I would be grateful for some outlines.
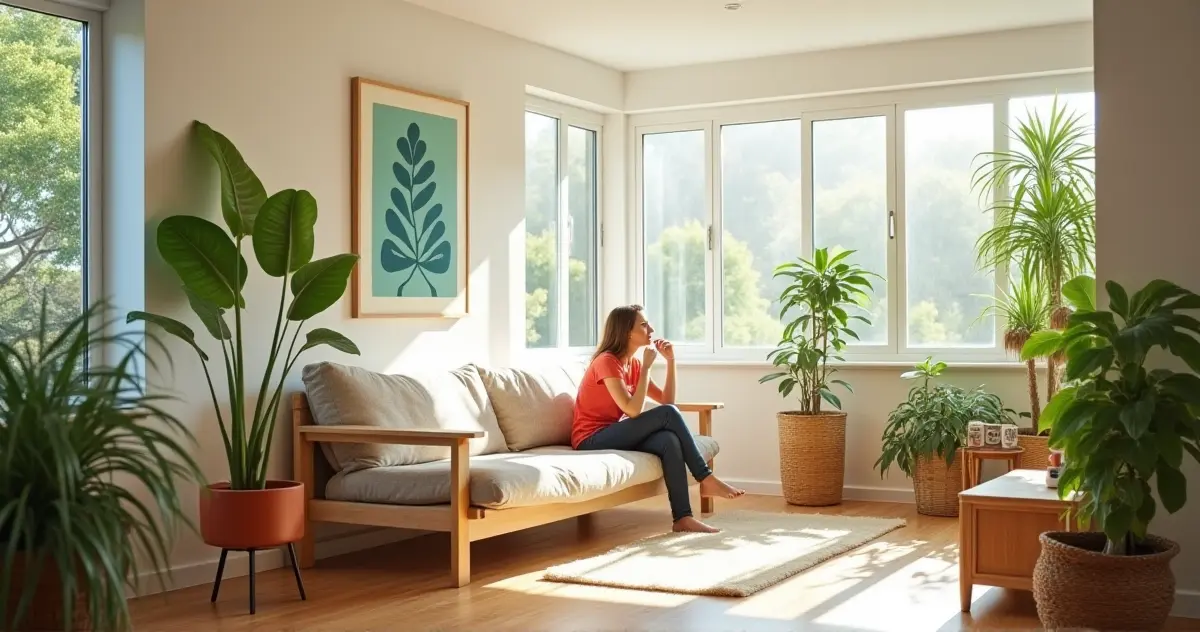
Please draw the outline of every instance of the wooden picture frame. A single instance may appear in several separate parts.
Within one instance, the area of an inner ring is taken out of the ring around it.
[[[352,318],[385,317],[456,318],[469,314],[469,103],[356,76],[351,81],[351,218],[352,252],[361,256],[352,277]]]

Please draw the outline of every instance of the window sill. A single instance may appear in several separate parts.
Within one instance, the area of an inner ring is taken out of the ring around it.
[[[676,363],[677,367],[750,368],[771,369],[775,366],[764,360],[723,359],[691,357],[693,358],[677,358]],[[855,369],[912,369],[915,363],[910,361],[865,360],[849,360],[842,362],[834,361],[829,364],[840,368]],[[949,369],[956,370],[960,369],[983,370],[993,369],[1014,370],[1025,370],[1025,364],[1015,361],[956,361],[946,360]],[[1039,365],[1039,370],[1045,369]]]

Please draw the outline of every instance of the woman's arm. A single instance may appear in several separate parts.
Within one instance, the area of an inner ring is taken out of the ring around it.
[[[676,389],[676,367],[671,342],[660,339],[655,341],[655,346],[666,360],[667,365],[665,384],[661,387],[651,379],[650,386],[648,391],[650,398],[659,403],[666,405],[675,403]]]
[[[610,394],[623,412],[631,418],[639,416],[643,411],[650,384],[650,374],[649,369],[658,353],[652,347],[647,347],[644,352],[642,368],[638,383],[631,397],[622,381],[619,377],[608,377],[603,380]]]

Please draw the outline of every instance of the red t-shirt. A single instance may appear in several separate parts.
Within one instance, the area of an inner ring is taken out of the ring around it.
[[[624,416],[624,412],[614,399],[604,382],[605,378],[616,377],[621,379],[631,397],[640,379],[641,363],[634,357],[626,369],[614,354],[606,352],[591,362],[584,375],[579,388],[575,404],[571,439],[572,447],[577,448],[581,442],[598,430],[618,421]]]

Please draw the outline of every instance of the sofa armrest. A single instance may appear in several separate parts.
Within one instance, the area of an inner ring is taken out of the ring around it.
[[[486,432],[479,430],[457,431],[453,430],[416,428],[410,429],[400,429],[357,425],[325,426],[310,425],[298,427],[298,432],[307,441],[319,443],[365,443],[448,446],[453,447],[470,439],[483,437]]]

